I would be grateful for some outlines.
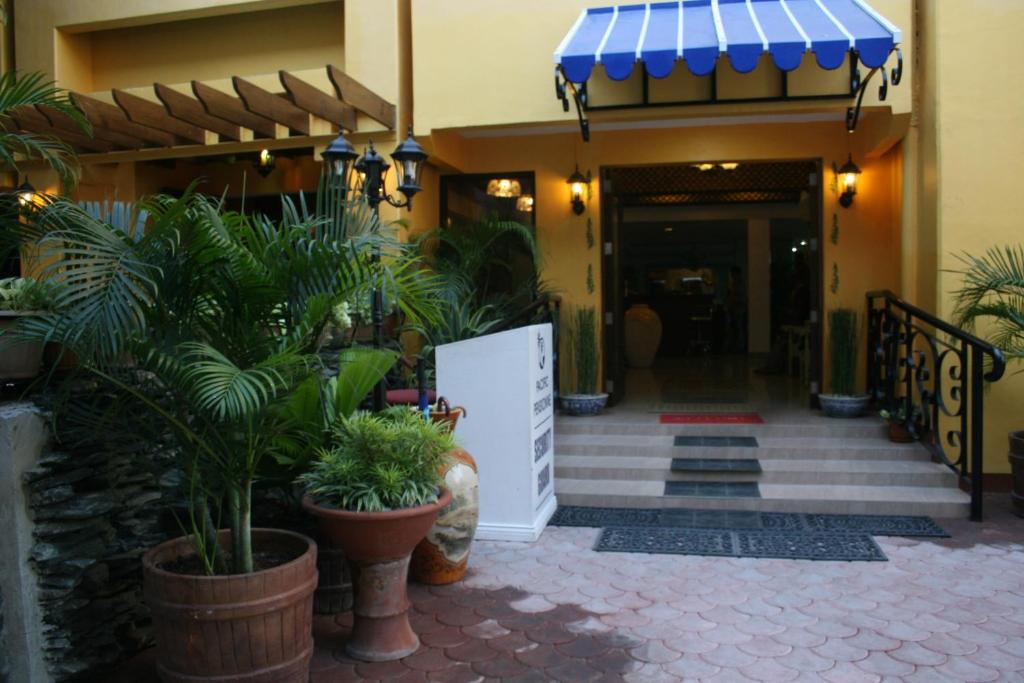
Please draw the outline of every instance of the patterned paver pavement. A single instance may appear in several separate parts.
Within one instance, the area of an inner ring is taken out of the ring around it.
[[[989,520],[980,525],[961,520],[939,520],[954,536],[950,539],[878,539],[890,561],[854,563],[597,553],[591,550],[597,529],[549,528],[536,544],[477,542],[473,548],[470,573],[461,584],[445,587],[410,586],[414,627],[422,637],[422,649],[398,663],[372,664],[353,662],[342,653],[350,618],[317,617],[312,681],[638,681],[824,681],[829,683],[871,681],[1024,681],[1024,521],[1010,516],[1005,495],[989,497]],[[137,660],[122,680],[154,680],[144,672],[151,666],[145,657]]]

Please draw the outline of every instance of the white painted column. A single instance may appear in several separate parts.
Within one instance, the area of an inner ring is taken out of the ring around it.
[[[748,353],[769,353],[771,346],[770,330],[771,312],[771,299],[770,284],[771,263],[770,220],[763,218],[747,220],[747,305],[748,327]]]

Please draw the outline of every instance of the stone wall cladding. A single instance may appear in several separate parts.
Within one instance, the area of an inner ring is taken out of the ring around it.
[[[55,681],[96,680],[94,676],[152,644],[151,619],[142,597],[141,556],[146,549],[178,533],[166,520],[168,507],[178,499],[173,453],[167,449],[139,442],[134,448],[49,450],[24,479],[35,527],[32,560],[37,574],[41,609],[45,626],[44,655]]]
[[[0,591],[0,683],[7,683],[9,679],[9,669],[7,644],[5,636],[3,610],[3,595]]]

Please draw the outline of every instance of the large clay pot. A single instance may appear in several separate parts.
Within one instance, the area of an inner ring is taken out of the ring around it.
[[[845,395],[820,393],[818,397],[823,412],[827,417],[848,418],[855,418],[863,416],[870,401],[870,396],[866,394],[862,395]]]
[[[34,378],[38,375],[43,355],[44,343],[35,341],[20,341],[11,343],[3,337],[16,327],[20,318],[38,314],[32,312],[12,311],[0,311],[0,380],[13,381],[27,380]]]
[[[411,628],[407,613],[410,605],[406,587],[411,552],[426,535],[439,513],[451,500],[451,494],[444,489],[438,500],[426,505],[384,512],[357,512],[319,506],[307,495],[303,500],[303,507],[317,519],[322,533],[345,552],[351,566],[354,594],[352,631],[345,651],[353,658],[373,662],[396,660],[415,652],[419,646],[419,639]]]
[[[313,593],[317,583],[316,546],[311,539],[293,532],[270,529],[252,530],[253,550],[279,552],[294,559],[278,566],[248,574],[214,576],[179,574],[167,571],[161,566],[195,553],[189,538],[180,537],[149,550],[143,557],[144,597],[153,615],[157,643],[156,654],[158,676],[166,683],[307,683],[309,676],[309,665],[313,653],[312,620]],[[227,547],[231,532],[221,531],[220,542]]]
[[[625,352],[628,365],[633,368],[650,368],[653,364],[660,344],[662,333],[662,325],[659,315],[646,304],[634,303],[625,313]]]
[[[1024,430],[1009,433],[1009,458],[1013,480],[1012,500],[1015,514],[1024,518]]]
[[[442,471],[446,488],[452,493],[451,502],[442,510],[425,538],[416,547],[411,558],[410,575],[417,582],[433,585],[451,584],[462,579],[466,572],[471,546],[479,519],[479,479],[477,463],[465,449],[457,448],[449,454],[449,459]]]

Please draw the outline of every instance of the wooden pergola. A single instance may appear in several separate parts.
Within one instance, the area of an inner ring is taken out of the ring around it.
[[[199,151],[195,146],[214,147],[203,154],[216,153],[216,146],[227,143],[276,142],[275,147],[288,146],[289,139],[301,146],[305,137],[335,133],[340,129],[355,133],[359,114],[365,115],[392,131],[396,125],[396,107],[333,65],[326,65],[326,74],[335,92],[327,92],[283,69],[278,73],[282,94],[272,92],[236,75],[231,80],[236,96],[199,81],[191,81],[192,96],[160,83],[153,83],[155,101],[116,88],[110,92],[116,105],[73,91],[69,96],[92,126],[92,136],[86,134],[71,117],[57,110],[40,106],[19,109],[12,117],[16,125],[24,131],[57,137],[71,146],[80,154],[100,154],[176,148],[178,152]]]

